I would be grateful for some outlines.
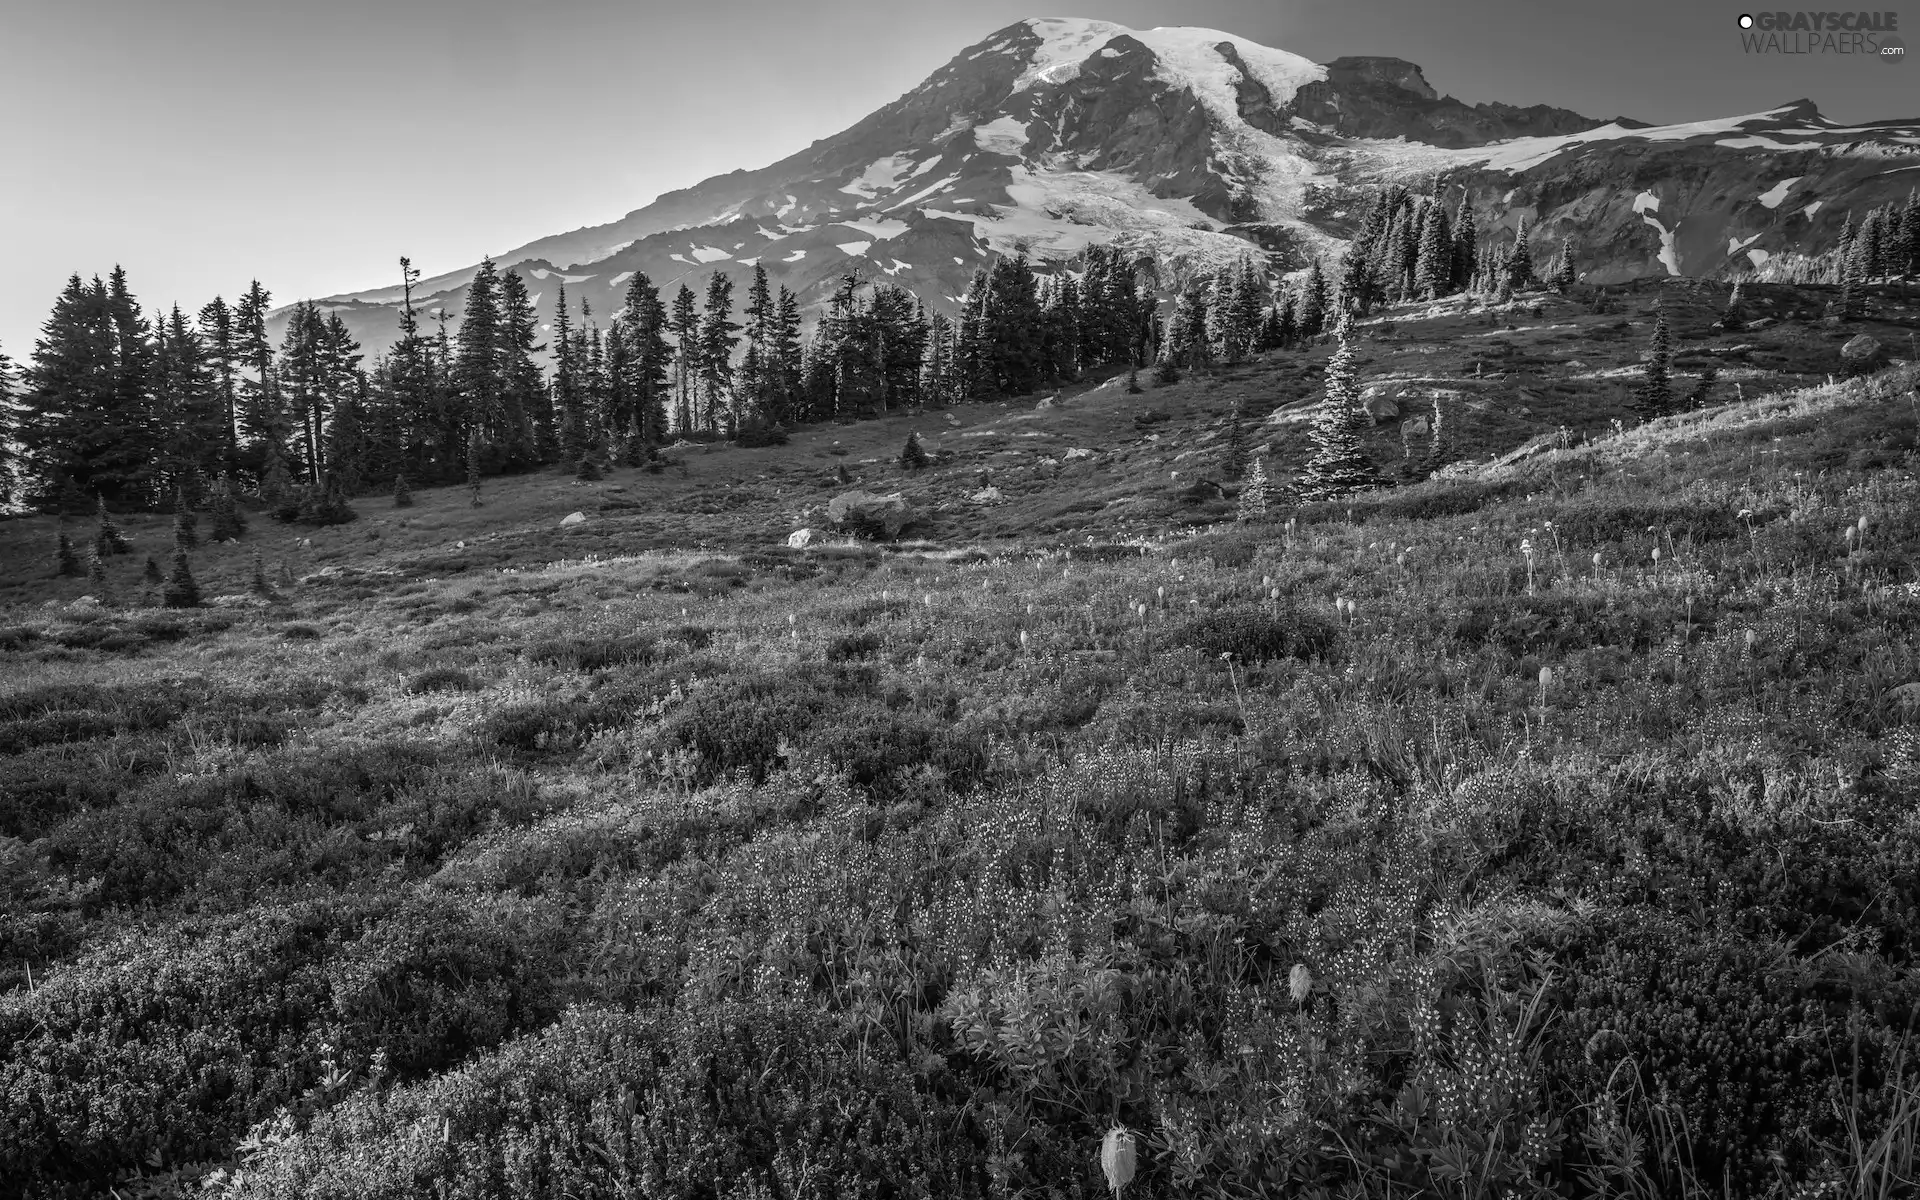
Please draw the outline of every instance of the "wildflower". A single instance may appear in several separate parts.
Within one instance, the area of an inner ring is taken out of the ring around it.
[[[1136,1164],[1136,1147],[1134,1135],[1124,1127],[1117,1125],[1108,1130],[1103,1140],[1100,1153],[1100,1165],[1117,1200],[1122,1190],[1134,1175]]]
[[[1288,979],[1289,994],[1295,1003],[1304,1003],[1312,989],[1313,975],[1305,963],[1297,963],[1291,968]]]
[[[1749,508],[1742,508],[1737,515],[1737,519],[1743,520],[1749,520],[1754,516],[1753,511]]]

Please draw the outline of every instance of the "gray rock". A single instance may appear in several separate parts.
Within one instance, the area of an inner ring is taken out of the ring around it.
[[[827,519],[835,528],[893,539],[913,518],[912,508],[899,491],[883,495],[856,489],[834,497],[827,506]]]
[[[1842,366],[1850,373],[1862,373],[1878,369],[1886,365],[1889,357],[1885,345],[1869,335],[1860,334],[1846,342],[1841,349]]]
[[[808,547],[816,537],[816,531],[810,528],[803,528],[790,533],[786,543],[789,548],[803,549]]]
[[[1401,412],[1399,404],[1391,397],[1384,395],[1377,395],[1363,400],[1362,407],[1371,418],[1375,425],[1398,418]]]
[[[1420,416],[1407,419],[1401,426],[1402,432],[1410,436],[1424,435],[1430,433],[1430,425],[1428,417]]]
[[[577,526],[586,523],[587,517],[583,512],[575,511],[562,519],[559,524],[563,528]]]

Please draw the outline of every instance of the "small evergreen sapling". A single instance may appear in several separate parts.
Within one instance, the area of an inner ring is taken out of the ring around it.
[[[398,473],[395,478],[393,497],[393,504],[395,508],[411,507],[414,503],[410,487],[404,473]]]
[[[1434,398],[1426,466],[1429,471],[1436,471],[1453,460],[1455,452],[1453,442],[1453,428],[1446,418],[1446,411],[1439,396]]]
[[[98,597],[104,600],[109,586],[104,559],[100,551],[100,547],[96,544],[89,558],[87,569],[88,583]]]
[[[191,573],[186,552],[182,549],[175,549],[172,567],[163,584],[163,604],[169,608],[188,608],[200,606],[201,598],[199,588]]]
[[[466,448],[466,476],[470,497],[470,507],[481,507],[481,460],[484,448],[479,429],[470,430]]]
[[[1271,500],[1271,490],[1262,459],[1256,457],[1253,461],[1239,495],[1236,516],[1240,522],[1256,521],[1265,517]]]
[[[1245,408],[1243,402],[1236,402],[1230,414],[1227,439],[1222,470],[1228,479],[1239,479],[1246,468],[1246,445]]]
[[[57,534],[55,553],[55,577],[75,577],[82,574],[79,561],[68,535],[63,531]]]
[[[919,439],[916,431],[910,431],[899,458],[899,465],[905,470],[918,470],[928,465],[930,460]]]
[[[143,571],[143,579],[147,584],[158,585],[163,582],[163,574],[157,560],[151,555],[147,555]]]
[[[252,556],[249,590],[251,594],[263,599],[272,600],[276,594],[268,579],[260,552],[256,549]]]
[[[177,544],[183,542],[189,549],[197,546],[197,517],[188,506],[185,487],[176,487],[173,504],[174,526],[174,539]]]
[[[215,542],[237,540],[245,531],[245,521],[238,507],[230,476],[223,472],[216,484],[212,498],[210,535]]]
[[[103,496],[97,500],[98,527],[95,540],[95,546],[102,557],[130,552],[131,544],[109,514]]]
[[[1656,309],[1655,324],[1647,363],[1644,368],[1644,377],[1636,395],[1634,410],[1643,421],[1650,421],[1672,412],[1671,370],[1672,346],[1670,332],[1664,309]]]

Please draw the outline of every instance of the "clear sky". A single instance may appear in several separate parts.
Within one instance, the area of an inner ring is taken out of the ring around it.
[[[1471,102],[1548,103],[1590,114],[1667,122],[1754,112],[1805,96],[1844,122],[1920,115],[1920,64],[1885,65],[1838,56],[1748,57],[1734,27],[1741,4],[1690,0],[1457,0],[1086,0],[1044,11],[1023,0],[932,4],[876,0],[0,0],[0,348],[21,361],[65,278],[124,264],[143,304],[197,307],[218,292],[231,299],[257,275],[281,302],[396,282],[401,253],[431,277],[545,235],[607,221],[715,173],[764,165],[845,127],[911,88],[965,45],[1025,16],[1094,16],[1136,27],[1177,24],[1213,27],[1323,61],[1346,54],[1393,55],[1421,64],[1434,88]],[[1920,7],[1900,34],[1920,42]]]

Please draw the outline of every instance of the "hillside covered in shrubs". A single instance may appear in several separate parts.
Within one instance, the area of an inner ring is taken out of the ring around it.
[[[123,518],[130,554],[93,553],[104,582],[56,574],[52,518],[0,523],[0,547],[32,567],[0,594],[0,1194],[294,1198],[441,1197],[1095,1197],[1108,1191],[1098,1152],[1117,1124],[1139,1147],[1126,1197],[1909,1195],[1919,1123],[1920,549],[1916,366],[1870,363],[1850,379],[1817,306],[1784,285],[1748,294],[1759,331],[1710,330],[1728,296],[1623,289],[1607,304],[1544,295],[1499,313],[1410,299],[1333,343],[1127,392],[1123,374],[1049,404],[821,427],[780,445],[689,453],[665,471],[487,481],[482,508],[459,486],[369,502],[354,522],[199,546],[196,603],[170,608],[131,573],[171,518]],[[1372,415],[1347,432],[1384,487],[1317,501],[1301,493],[1326,363],[1343,349]],[[914,501],[907,541],[786,540],[853,483]],[[1684,379],[1645,417],[1650,318],[1671,326]],[[1881,342],[1907,320],[1883,300]]]

